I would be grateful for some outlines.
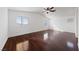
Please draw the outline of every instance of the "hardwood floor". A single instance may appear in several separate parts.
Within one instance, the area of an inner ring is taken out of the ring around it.
[[[74,33],[62,32],[50,30],[44,30],[46,31],[41,31],[27,34],[14,37],[9,38],[6,43],[3,49],[3,51],[16,51],[16,46],[18,43],[22,43],[26,41],[28,41],[29,42],[28,51],[77,51],[78,49],[77,43],[78,41],[76,38]],[[25,50],[26,46],[24,46],[27,44],[21,45],[25,47],[23,51],[25,51],[28,49]]]

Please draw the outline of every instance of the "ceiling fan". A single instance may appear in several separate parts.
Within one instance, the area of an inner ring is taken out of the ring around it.
[[[44,13],[45,11],[48,15],[49,12],[53,12],[57,11],[53,8],[55,7],[46,7],[48,8],[44,8]]]

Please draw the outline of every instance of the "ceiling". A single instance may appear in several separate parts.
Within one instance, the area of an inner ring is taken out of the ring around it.
[[[10,10],[16,10],[21,11],[32,12],[42,12],[43,8],[44,7],[9,7]]]
[[[20,11],[33,12],[43,12],[43,8],[45,7],[9,7],[10,10],[16,10]],[[56,13],[64,15],[62,14],[74,14],[75,10],[74,12],[75,8],[76,7],[55,7],[56,11]]]
[[[56,10],[55,14],[63,16],[72,16],[73,15],[74,17],[76,10],[76,8],[74,7],[58,7],[54,9],[56,9]]]

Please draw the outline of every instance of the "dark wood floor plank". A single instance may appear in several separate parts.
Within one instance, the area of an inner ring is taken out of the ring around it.
[[[29,40],[29,47],[28,51],[77,51],[78,49],[77,42],[78,44],[78,38],[77,40],[74,33],[64,32],[62,32],[50,30],[44,30],[46,31],[41,31],[27,34],[14,37],[9,38],[4,47],[3,50],[12,51],[16,51],[16,44],[21,43],[19,42],[23,42]],[[46,39],[44,39],[44,36],[45,34],[49,37]],[[47,33],[49,34],[46,34]]]

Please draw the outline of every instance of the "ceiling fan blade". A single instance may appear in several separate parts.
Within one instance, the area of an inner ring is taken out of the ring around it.
[[[51,9],[55,8],[53,7],[49,8]]]
[[[45,7],[44,10],[47,10]]]
[[[55,12],[57,10],[50,10],[50,12]]]
[[[47,11],[42,11],[42,13],[45,13]]]

